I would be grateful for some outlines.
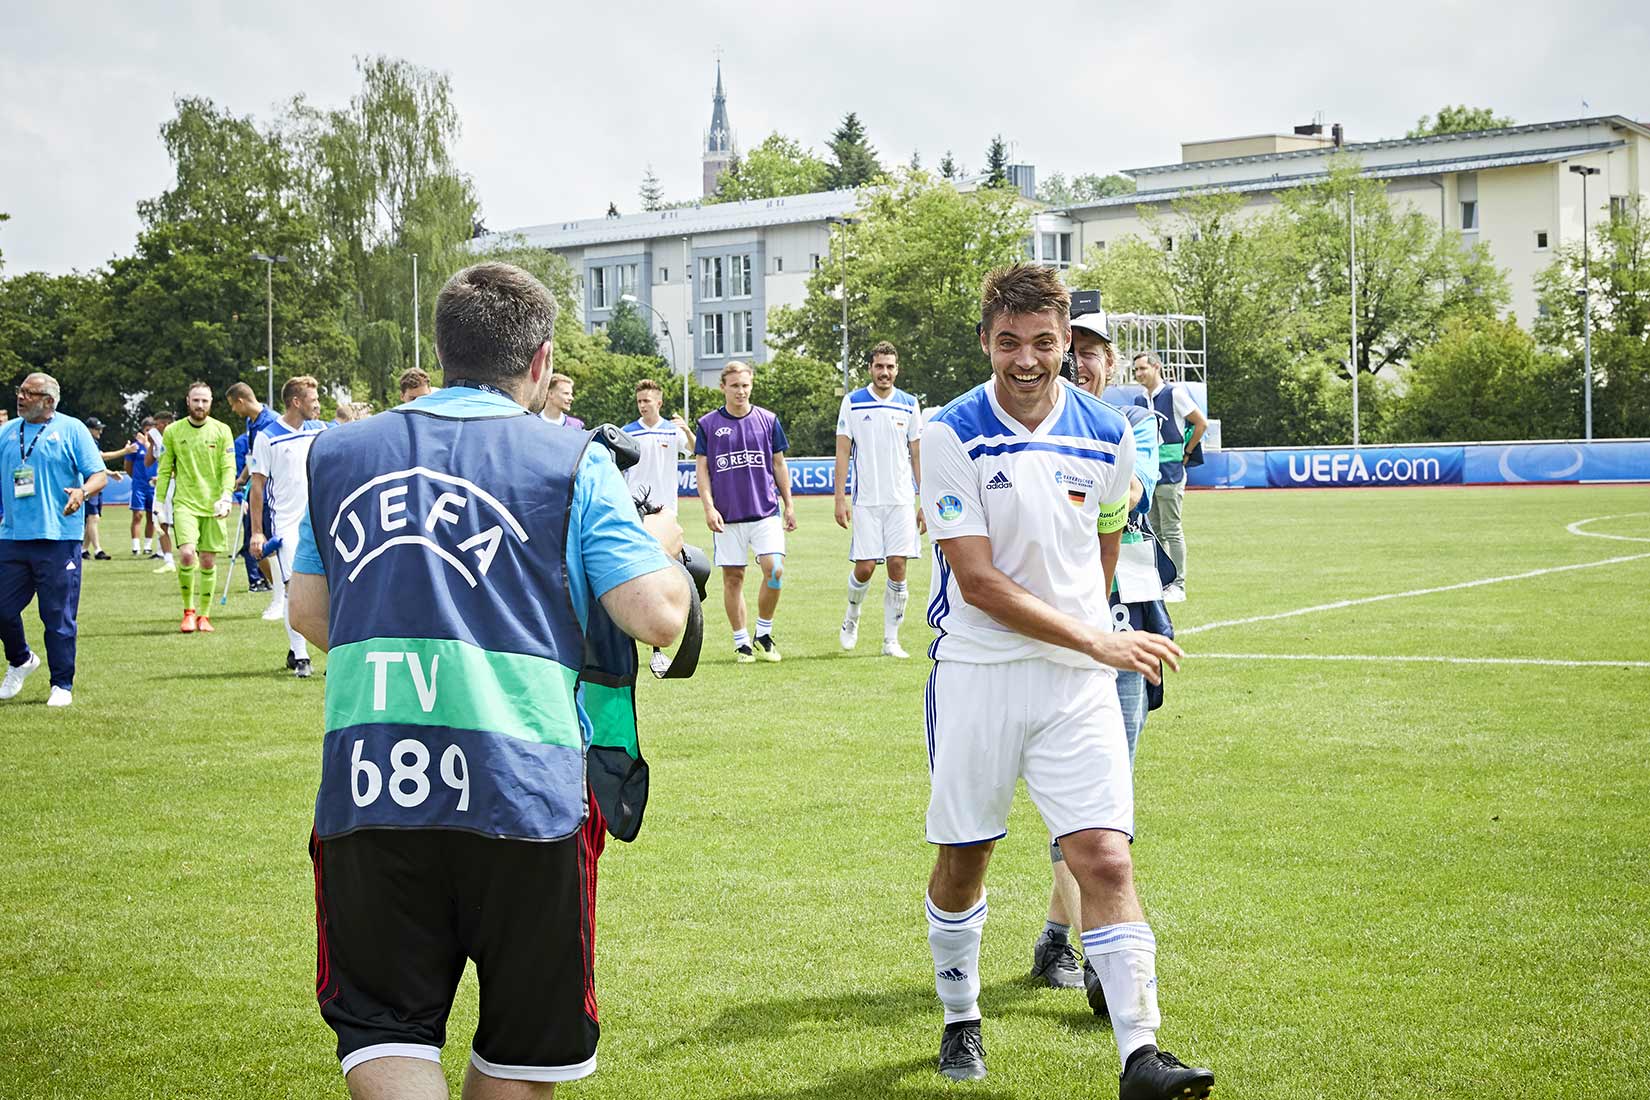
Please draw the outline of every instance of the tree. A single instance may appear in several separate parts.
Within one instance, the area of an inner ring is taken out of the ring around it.
[[[1436,341],[1417,351],[1406,374],[1407,390],[1397,399],[1388,435],[1395,441],[1463,441],[1493,439],[1573,438],[1579,434],[1580,424],[1577,380],[1561,355],[1539,351],[1534,339],[1512,320],[1481,316],[1452,317]]]
[[[830,166],[796,141],[776,131],[720,175],[715,196],[704,201],[715,203],[811,193],[828,189]]]
[[[10,213],[0,212],[0,224],[10,220]],[[3,250],[0,250],[0,270],[3,270],[4,266],[3,257]]]
[[[1407,139],[1500,128],[1514,125],[1512,117],[1496,116],[1491,108],[1471,108],[1464,105],[1452,106],[1447,105],[1440,108],[1435,117],[1424,115],[1419,118],[1415,127],[1406,134]]]
[[[664,204],[664,197],[663,188],[650,163],[646,167],[645,173],[638,191],[642,209],[646,211],[656,211],[662,209]]]
[[[9,396],[30,372],[46,372],[58,380],[62,389],[59,406],[77,416],[96,415],[120,431],[127,425],[123,388],[119,379],[111,379],[111,365],[93,358],[77,362],[76,352],[96,330],[87,328],[107,312],[101,301],[107,292],[100,272],[54,276],[39,272],[29,272],[0,281],[0,389]]]
[[[1638,437],[1650,435],[1650,209],[1635,195],[1618,215],[1593,227],[1586,267],[1592,273],[1588,296],[1592,309],[1593,404],[1595,436]],[[1534,326],[1538,341],[1563,355],[1572,389],[1579,393],[1585,366],[1583,349],[1584,255],[1579,243],[1564,245],[1552,265],[1537,278],[1541,315]]]
[[[1000,133],[993,137],[987,151],[986,179],[984,184],[988,187],[1007,187],[1008,179],[1007,173],[1008,161],[1007,147]]]
[[[1357,370],[1371,375],[1400,362],[1442,330],[1446,319],[1460,313],[1492,317],[1507,306],[1509,295],[1505,274],[1495,267],[1484,245],[1467,245],[1455,231],[1441,231],[1427,215],[1389,203],[1384,182],[1361,176],[1356,159],[1335,157],[1327,180],[1285,192],[1282,200],[1293,233],[1288,248],[1298,273],[1294,306],[1310,319],[1309,349],[1331,360],[1345,360],[1350,308],[1348,274],[1348,195],[1352,194],[1356,213],[1358,304]]]
[[[759,402],[776,413],[784,427],[792,455],[825,455],[834,453],[836,420],[840,402],[841,373],[839,365],[780,351],[767,362],[754,365],[753,388]]]
[[[1221,419],[1224,439],[1231,446],[1323,444],[1342,439],[1348,420],[1331,373],[1320,363],[1302,360],[1291,344],[1297,342],[1286,311],[1293,276],[1286,255],[1287,227],[1278,220],[1250,216],[1243,195],[1211,192],[1176,201],[1167,214],[1146,217],[1146,237],[1126,237],[1094,251],[1067,275],[1073,288],[1100,289],[1105,307],[1114,312],[1201,314],[1206,320],[1210,412]]]
[[[1135,193],[1136,183],[1127,177],[1114,174],[1103,177],[1095,174],[1080,174],[1068,182],[1061,172],[1053,172],[1038,183],[1037,196],[1039,200],[1055,206],[1068,206],[1083,203],[1089,203],[1115,196]]]
[[[908,170],[913,171],[920,171],[922,168],[922,162],[920,150],[914,148],[907,166]]]
[[[606,329],[609,349],[619,354],[645,357],[662,362],[656,338],[652,331],[647,318],[635,304],[621,299],[613,309]]]
[[[904,174],[865,193],[857,224],[843,227],[832,238],[832,254],[810,278],[803,304],[771,310],[767,337],[772,346],[815,361],[840,363],[842,249],[847,248],[850,364],[862,364],[867,350],[879,339],[888,338],[898,346],[902,365],[901,385],[933,403],[947,400],[981,380],[985,370],[975,330],[980,287],[989,270],[1022,257],[1025,219],[1016,194],[997,188],[964,193],[921,172]]]
[[[827,142],[832,154],[826,185],[829,190],[854,188],[874,182],[884,173],[876,158],[876,152],[868,143],[864,129],[855,112],[849,111]]]
[[[953,157],[952,151],[948,149],[943,156],[939,166],[940,177],[947,180],[956,180],[961,174],[961,170],[956,163]]]

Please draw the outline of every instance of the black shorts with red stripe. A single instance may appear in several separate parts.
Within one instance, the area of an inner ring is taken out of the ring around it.
[[[399,1056],[439,1060],[448,1015],[467,958],[477,964],[481,1018],[471,1046],[475,1068],[493,1077],[540,1081],[573,1080],[593,1072],[599,1032],[593,970],[596,870],[606,828],[592,798],[590,817],[578,833],[562,841],[540,842],[491,838],[455,830],[365,830],[325,840],[311,836],[318,944],[317,995],[323,1017],[338,1036],[337,1053],[345,1073],[374,1057]]]

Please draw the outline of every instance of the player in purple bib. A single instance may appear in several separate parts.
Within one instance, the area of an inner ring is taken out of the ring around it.
[[[789,443],[775,413],[751,403],[753,372],[748,364],[730,361],[722,372],[721,386],[726,402],[724,407],[699,418],[695,448],[699,494],[708,527],[714,534],[714,560],[723,571],[725,604],[738,663],[753,663],[757,655],[775,663],[782,659],[771,632],[782,583],[786,532],[795,530],[796,522],[785,455]],[[743,588],[746,567],[753,552],[766,580],[759,592],[754,650],[746,622]]]

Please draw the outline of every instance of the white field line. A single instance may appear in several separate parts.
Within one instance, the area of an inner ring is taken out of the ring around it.
[[[1587,525],[1608,520],[1650,515],[1646,512],[1634,512],[1579,520],[1567,525],[1566,529],[1569,533],[1580,536],[1632,542],[1650,543],[1650,537],[1627,536],[1587,531],[1582,529]]]
[[[1562,667],[1569,668],[1586,667],[1650,669],[1650,661],[1620,660],[1569,660],[1529,658],[1466,657],[1438,656],[1387,656],[1383,655],[1212,653],[1196,652],[1188,655],[1194,660],[1317,661],[1331,662],[1416,663],[1428,663]]]
[[[1217,628],[1276,620],[1389,600],[1407,598],[1530,578],[1560,572],[1622,563],[1650,557],[1650,552],[1596,561],[1535,570],[1519,574],[1488,578],[1437,587],[1385,594],[1317,605],[1276,613],[1208,623],[1177,630],[1177,637],[1190,635]],[[1605,520],[1650,514],[1645,512],[1587,518],[1567,525],[1567,531],[1575,535],[1638,542],[1650,542],[1650,538],[1604,534],[1581,530],[1587,525]]]

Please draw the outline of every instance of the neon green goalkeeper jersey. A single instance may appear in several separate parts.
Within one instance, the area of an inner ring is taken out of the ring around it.
[[[154,488],[156,501],[165,501],[168,490],[175,484],[172,508],[200,515],[211,515],[217,502],[231,495],[235,478],[235,465],[233,435],[226,424],[209,417],[198,427],[186,418],[173,423],[163,434],[163,451],[158,464]]]

